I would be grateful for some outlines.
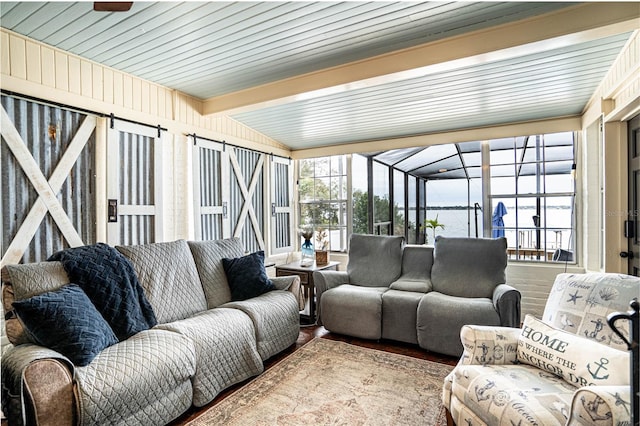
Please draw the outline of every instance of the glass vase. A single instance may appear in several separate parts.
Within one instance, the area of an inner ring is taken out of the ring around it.
[[[314,264],[315,258],[315,253],[313,244],[310,239],[305,239],[305,240],[301,247],[301,255],[300,266],[310,266]]]

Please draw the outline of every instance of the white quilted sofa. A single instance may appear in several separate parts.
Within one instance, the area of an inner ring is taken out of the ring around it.
[[[630,355],[625,344],[607,324],[607,316],[613,312],[627,312],[631,299],[640,297],[640,278],[621,274],[605,273],[570,274],[564,273],[557,276],[550,293],[541,320],[527,314],[521,329],[501,327],[465,325],[460,334],[465,350],[458,364],[445,380],[443,390],[443,403],[450,415],[449,421],[459,425],[572,425],[622,426],[630,424],[631,381],[630,376]],[[629,322],[619,320],[616,324],[630,340]]]
[[[192,406],[203,406],[215,398],[222,390],[263,372],[263,361],[294,344],[299,334],[299,301],[299,277],[280,277],[271,279],[277,289],[250,299],[232,302],[230,289],[222,263],[222,258],[239,258],[245,254],[239,238],[204,242],[179,241],[133,246],[116,247],[131,263],[157,319],[157,325],[104,349],[86,366],[76,366],[62,354],[30,342],[17,318],[6,320],[7,334],[13,344],[2,357],[3,410],[11,424],[48,425],[162,425],[171,422]],[[2,271],[4,308],[7,313],[12,309],[11,302],[65,287],[70,282],[60,262],[43,262],[31,264],[5,266]]]

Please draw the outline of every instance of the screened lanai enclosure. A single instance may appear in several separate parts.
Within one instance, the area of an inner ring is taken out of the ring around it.
[[[575,256],[575,135],[571,132],[565,132],[401,149],[347,156],[336,156],[304,160],[299,165],[300,225],[329,230],[331,250],[346,251],[348,236],[351,232],[387,235],[404,235],[409,244],[432,244],[436,236],[477,237],[507,237],[510,260],[574,262]]]

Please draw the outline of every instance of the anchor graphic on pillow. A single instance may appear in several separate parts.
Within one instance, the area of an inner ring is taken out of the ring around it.
[[[591,320],[590,322],[594,324],[595,324],[594,329],[594,330],[590,332],[586,330],[584,331],[584,335],[587,337],[596,341],[601,341],[599,342],[606,340],[606,336],[602,336],[598,337],[598,334],[602,331],[604,326],[604,322],[599,318],[596,320]]]
[[[604,400],[601,397],[597,396],[590,402],[586,397],[582,396],[581,401],[584,408],[587,413],[593,421],[605,420],[610,419],[612,416],[611,410],[601,414],[598,413],[599,407],[604,404]]]
[[[609,362],[609,360],[605,358],[601,358],[599,364],[598,362],[594,362],[594,363],[597,367],[597,368],[594,373],[591,369],[591,363],[587,364],[587,369],[588,371],[594,379],[603,380],[608,378],[610,374],[608,374],[604,376],[597,376],[601,369],[602,370],[609,370],[605,367]]]

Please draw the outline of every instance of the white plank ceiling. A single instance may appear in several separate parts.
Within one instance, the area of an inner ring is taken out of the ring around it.
[[[0,26],[86,58],[183,92],[204,100],[344,64],[560,10],[576,4],[555,2],[316,2],[134,2],[131,11],[115,13],[93,12],[91,2],[0,2]],[[631,34],[625,32],[557,48],[521,54],[509,58],[433,71],[416,77],[349,90],[305,100],[295,100],[232,114],[233,118],[294,149],[299,149],[481,126],[579,114]]]

